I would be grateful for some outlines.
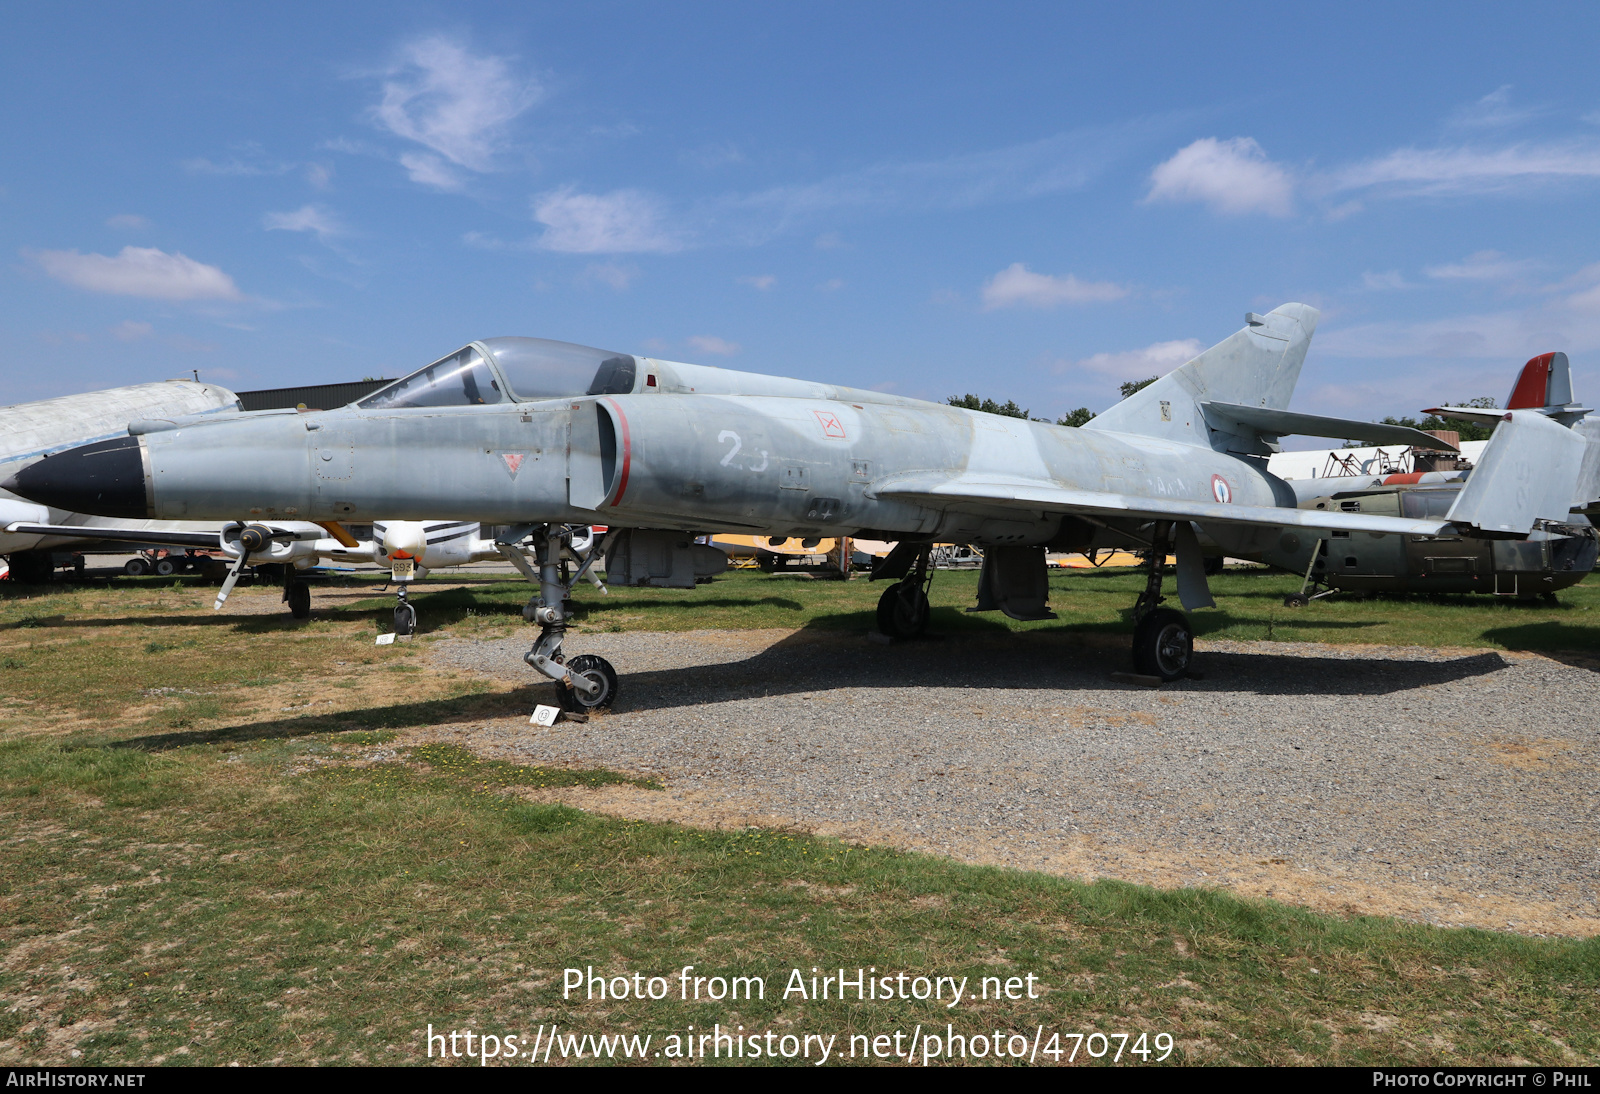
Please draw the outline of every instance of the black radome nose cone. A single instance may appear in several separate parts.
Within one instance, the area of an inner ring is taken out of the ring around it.
[[[57,509],[103,516],[142,519],[150,516],[147,489],[139,438],[127,437],[86,445],[56,453],[27,467],[5,482],[4,488],[33,502]]]

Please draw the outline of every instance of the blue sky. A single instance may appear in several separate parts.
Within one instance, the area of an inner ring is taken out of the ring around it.
[[[1040,415],[1111,404],[1118,382],[1165,371],[1241,326],[1243,313],[1301,299],[1324,311],[1294,406],[1367,419],[1485,393],[1503,399],[1522,360],[1554,348],[1571,354],[1579,397],[1600,398],[1600,81],[1593,62],[1600,8],[1576,5],[1398,5],[454,4],[9,5],[0,16],[0,403],[199,372],[238,389],[400,374],[479,336],[523,334],[938,398],[969,391],[1020,402]]]

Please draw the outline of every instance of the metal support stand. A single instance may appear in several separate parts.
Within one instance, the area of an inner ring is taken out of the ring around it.
[[[1146,587],[1137,600],[1133,609],[1133,617],[1136,624],[1163,603],[1166,598],[1162,595],[1163,573],[1166,558],[1173,550],[1173,521],[1157,521],[1154,526],[1149,557],[1149,567]]]
[[[1319,592],[1315,591],[1319,583],[1314,576],[1314,570],[1325,549],[1326,541],[1319,538],[1311,553],[1311,557],[1299,591],[1284,598],[1285,607],[1301,607],[1307,605],[1311,600],[1330,596],[1338,590],[1328,587]]]

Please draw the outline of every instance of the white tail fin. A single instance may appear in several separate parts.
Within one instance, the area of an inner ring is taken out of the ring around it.
[[[1242,438],[1208,424],[1200,406],[1209,401],[1285,410],[1290,401],[1320,314],[1317,309],[1301,303],[1287,303],[1264,315],[1250,314],[1245,328],[1093,419],[1085,428],[1160,437],[1179,442],[1227,450],[1258,453],[1266,451],[1254,434]]]
[[[1535,410],[1507,411],[1445,519],[1492,532],[1526,536],[1540,519],[1565,522],[1578,494],[1586,449],[1586,439]]]

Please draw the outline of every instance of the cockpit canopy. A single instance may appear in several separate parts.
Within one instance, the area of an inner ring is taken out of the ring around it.
[[[629,393],[633,390],[638,366],[633,356],[564,342],[526,337],[503,337],[480,340],[401,379],[358,402],[363,410],[496,404],[505,401],[528,401],[584,395]]]

